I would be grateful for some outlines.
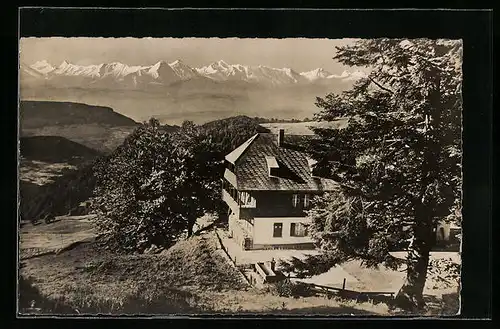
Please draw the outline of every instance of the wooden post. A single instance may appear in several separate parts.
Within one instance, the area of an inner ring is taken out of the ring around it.
[[[345,279],[344,277],[343,282],[342,290],[345,290],[346,277]]]

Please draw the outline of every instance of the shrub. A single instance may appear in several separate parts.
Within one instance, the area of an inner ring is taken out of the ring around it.
[[[314,293],[310,285],[302,282],[293,282],[288,279],[284,279],[286,280],[279,281],[274,285],[276,293],[280,296],[285,297],[292,297],[296,298],[301,297],[308,297],[314,295]]]

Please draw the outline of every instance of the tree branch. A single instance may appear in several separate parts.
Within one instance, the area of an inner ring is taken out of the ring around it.
[[[391,90],[383,86],[372,78],[370,77],[367,78],[374,83],[376,85],[383,90],[388,92],[392,94],[394,94],[394,91]]]

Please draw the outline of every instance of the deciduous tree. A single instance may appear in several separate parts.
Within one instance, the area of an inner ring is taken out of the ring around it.
[[[143,251],[152,245],[167,247],[188,233],[192,224],[205,211],[196,198],[201,194],[191,183],[192,170],[189,151],[176,141],[174,135],[162,129],[158,121],[153,119],[135,130],[126,140],[109,158],[105,166],[101,167],[98,173],[95,194],[93,201],[93,209],[97,216],[95,223],[107,245],[127,251]]]

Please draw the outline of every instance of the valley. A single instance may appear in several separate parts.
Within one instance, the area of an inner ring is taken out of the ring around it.
[[[197,124],[201,124],[211,121],[238,115],[269,117],[284,119],[296,118],[300,120],[307,117],[311,118],[317,110],[315,104],[316,96],[323,96],[332,90],[320,85],[317,89],[305,90],[298,88],[281,88],[270,90],[255,89],[257,90],[224,89],[204,90],[200,88],[178,89],[167,87],[152,91],[130,90],[105,90],[74,88],[56,88],[38,89],[26,88],[21,91],[21,100],[74,102],[111,107],[117,112],[138,122],[146,121],[153,117],[157,118],[164,124],[179,125],[186,120],[192,121]]]

